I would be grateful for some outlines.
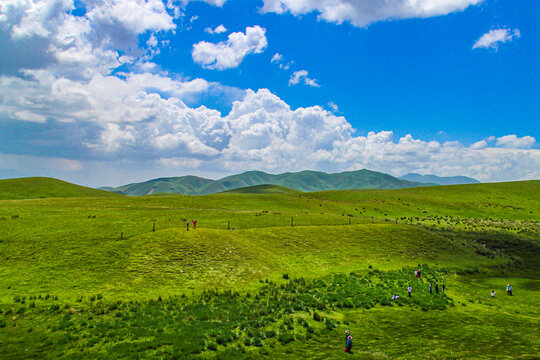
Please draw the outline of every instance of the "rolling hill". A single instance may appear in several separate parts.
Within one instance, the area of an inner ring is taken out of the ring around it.
[[[440,185],[453,185],[470,184],[481,183],[476,179],[464,176],[441,177],[434,175],[429,174],[425,175],[414,173],[409,173],[405,175],[400,177],[400,179],[405,180],[423,183],[426,183]]]
[[[58,198],[81,197],[110,197],[119,195],[109,192],[81,186],[53,178],[43,177],[30,177],[26,178],[21,178],[0,180],[0,200],[30,199],[45,198]]]
[[[293,194],[298,192],[298,190],[293,189],[286,187],[277,185],[273,185],[263,184],[264,185],[259,185],[244,187],[226,191],[224,193],[252,194]]]
[[[331,174],[314,171],[304,171],[293,173],[286,173],[274,175],[259,171],[250,171],[216,180],[211,180],[194,176],[187,176],[155,179],[140,183],[134,183],[113,188],[105,187],[100,189],[127,195],[147,195],[155,193],[174,193],[188,195],[203,195],[241,188],[262,185],[278,185],[301,191],[308,192],[328,190],[363,189],[396,189],[423,186],[427,184],[395,178],[390,175],[365,169],[356,171],[350,171]]]

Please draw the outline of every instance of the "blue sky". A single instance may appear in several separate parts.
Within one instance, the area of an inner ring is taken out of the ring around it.
[[[115,185],[164,176],[198,175],[213,178],[254,169],[275,173],[308,169],[333,172],[366,168],[399,176],[408,172],[433,173],[441,176],[466,175],[488,182],[540,178],[540,148],[537,142],[540,131],[540,44],[539,3],[531,1],[517,2],[502,0],[396,0],[391,7],[375,0],[258,0],[163,1],[159,0],[27,1],[5,0],[0,7],[0,177],[47,175],[90,186]]]

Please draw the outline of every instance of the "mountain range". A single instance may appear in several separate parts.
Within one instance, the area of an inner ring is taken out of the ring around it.
[[[157,193],[174,193],[188,195],[200,195],[227,191],[242,188],[260,185],[278,185],[301,191],[309,192],[327,190],[360,189],[394,189],[434,185],[400,179],[387,174],[364,169],[362,170],[328,174],[323,172],[312,171],[290,172],[274,175],[259,171],[250,171],[216,180],[212,180],[194,176],[189,176],[162,178],[155,179],[139,183],[134,183],[117,187],[104,187],[99,189],[127,195],[147,195]]]
[[[423,183],[435,184],[440,185],[453,185],[468,184],[481,183],[476,179],[464,176],[440,177],[432,174],[422,175],[415,173],[410,173],[400,177],[400,179],[405,180]]]

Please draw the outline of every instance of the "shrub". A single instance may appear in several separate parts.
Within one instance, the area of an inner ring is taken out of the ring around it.
[[[266,338],[271,338],[277,336],[277,334],[275,330],[267,330],[265,333]]]
[[[294,336],[287,332],[285,332],[279,334],[278,339],[281,343],[286,344],[291,342],[294,341]]]
[[[321,316],[320,316],[318,312],[314,312],[313,314],[313,318],[314,320],[319,322],[323,320]]]
[[[217,351],[217,344],[213,342],[211,342],[207,344],[207,349],[211,351]]]
[[[289,279],[289,275],[285,273],[284,275],[283,273],[283,279],[288,280]]]

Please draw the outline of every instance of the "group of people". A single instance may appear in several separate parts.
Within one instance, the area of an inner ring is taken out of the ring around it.
[[[512,291],[512,286],[509,284],[507,284],[506,291],[507,295],[512,296],[513,296]],[[496,293],[495,289],[494,291],[493,289],[491,292],[491,297],[494,298]]]
[[[435,285],[435,291],[438,295],[439,291],[439,285],[437,282]],[[433,287],[431,283],[429,285],[429,291],[431,295],[433,292]],[[442,287],[442,292],[444,293],[446,288],[445,284],[443,284]]]
[[[194,229],[196,229],[197,221],[195,218],[192,222],[193,228]],[[187,231],[189,231],[190,221],[188,220],[187,219],[186,226]]]

